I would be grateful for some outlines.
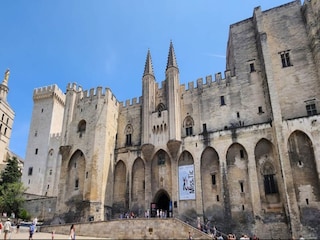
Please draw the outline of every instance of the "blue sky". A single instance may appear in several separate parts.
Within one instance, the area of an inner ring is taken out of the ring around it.
[[[254,7],[261,6],[262,11],[290,2],[290,0],[179,0],[79,0],[9,0],[0,2],[1,13],[0,18],[0,77],[2,81],[6,68],[10,69],[8,102],[15,112],[15,116],[10,145],[12,151],[24,158],[26,149],[33,105],[32,97],[34,88],[55,84],[64,92],[68,83],[76,82],[85,89],[95,88],[98,86],[109,87],[119,101],[141,96],[141,81],[148,49],[150,48],[156,81],[160,82],[164,80],[166,64],[170,41],[173,43],[180,72],[180,80],[181,84],[195,81],[225,70],[225,58],[229,27],[232,24],[252,17]]]

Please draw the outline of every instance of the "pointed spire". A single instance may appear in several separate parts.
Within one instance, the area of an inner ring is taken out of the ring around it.
[[[10,73],[10,71],[8,68],[5,72],[4,77],[2,84],[6,86],[7,86]]]
[[[148,75],[148,74],[154,76],[153,68],[152,63],[151,56],[149,48],[148,50],[147,56],[146,60],[144,72],[143,76]]]
[[[171,67],[173,67],[178,68],[176,59],[173,46],[172,41],[170,41],[170,45],[167,64],[166,70]]]

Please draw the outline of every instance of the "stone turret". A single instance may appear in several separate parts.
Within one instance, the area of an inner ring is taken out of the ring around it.
[[[143,111],[142,124],[143,128],[142,143],[147,144],[145,143],[149,143],[149,137],[151,129],[151,122],[150,118],[153,111],[155,111],[155,88],[156,84],[153,69],[151,57],[150,50],[148,50],[145,66],[143,77],[142,89],[143,105]]]
[[[10,71],[8,68],[5,72],[3,81],[2,82],[0,85],[0,98],[1,100],[6,102],[7,100],[7,95],[9,90],[8,85],[8,81],[10,73]]]
[[[1,112],[0,119],[0,170],[4,167],[5,163],[8,158],[9,147],[12,129],[14,118],[14,112],[9,105],[7,101],[7,97],[9,90],[8,85],[8,81],[10,73],[11,72],[8,68],[5,72],[3,81],[0,85],[0,114]]]
[[[169,140],[181,140],[181,119],[180,115],[181,109],[180,94],[179,87],[180,89],[179,75],[179,71],[172,42],[170,42],[167,65],[166,70],[166,88],[167,106],[169,118]]]

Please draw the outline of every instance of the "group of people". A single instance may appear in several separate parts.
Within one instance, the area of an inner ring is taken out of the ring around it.
[[[20,227],[20,222],[18,221],[16,221],[12,223],[10,218],[7,218],[3,225],[1,221],[0,222],[0,234],[1,234],[3,230],[4,237],[2,238],[5,240],[10,239],[10,235],[13,231],[15,225],[16,233],[19,233]],[[33,222],[30,226],[29,231],[29,240],[32,240],[33,238],[33,233],[35,232],[36,228],[36,223],[34,220]]]

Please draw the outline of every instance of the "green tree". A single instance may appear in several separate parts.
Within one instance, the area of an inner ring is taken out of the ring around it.
[[[22,206],[25,200],[23,194],[26,190],[21,182],[21,171],[19,167],[19,162],[15,157],[9,160],[5,168],[1,173],[0,188],[0,212],[7,212],[10,216],[13,212],[18,217],[20,212],[21,212]]]
[[[26,190],[21,182],[17,182],[15,183],[9,183],[0,186],[0,212],[5,212],[8,214],[15,213],[16,216],[19,215],[20,211],[25,200],[23,196],[23,192]]]
[[[13,159],[9,159],[5,168],[1,174],[1,185],[5,184],[12,183],[20,182],[21,176],[22,175],[21,170],[19,167],[19,163],[16,157],[11,158]]]

